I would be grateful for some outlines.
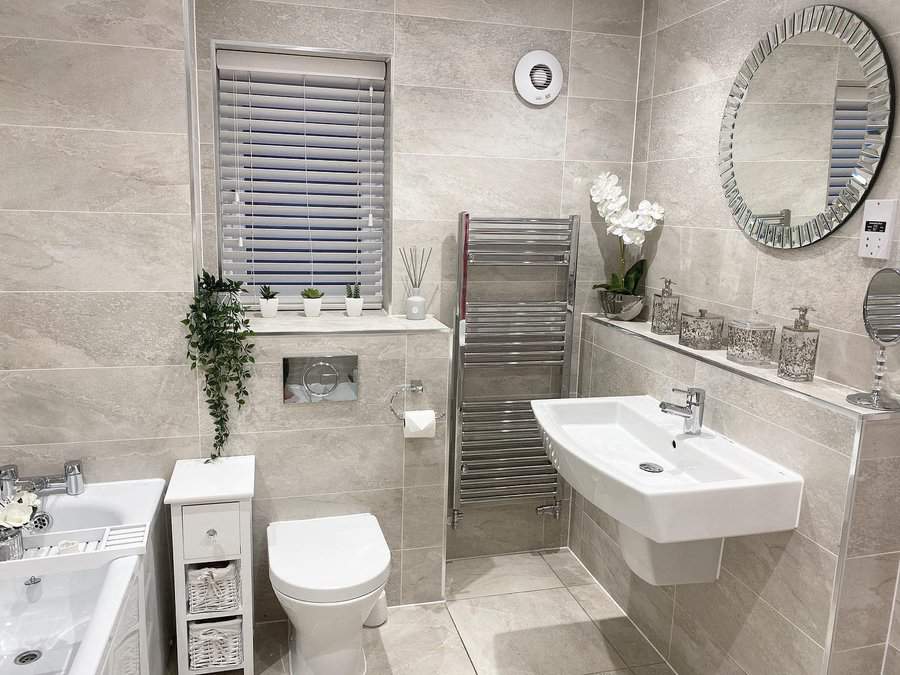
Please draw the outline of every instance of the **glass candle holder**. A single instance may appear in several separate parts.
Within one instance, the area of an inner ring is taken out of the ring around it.
[[[750,365],[764,365],[771,362],[776,330],[774,325],[761,321],[733,320],[727,323],[727,351],[726,355],[729,360]]]
[[[682,313],[679,336],[679,344],[698,350],[712,350],[721,348],[724,321],[724,316],[711,314],[705,309],[699,309],[696,314],[686,312]]]

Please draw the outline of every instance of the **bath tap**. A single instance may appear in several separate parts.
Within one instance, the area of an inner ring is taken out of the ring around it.
[[[84,477],[82,471],[81,460],[70,460],[65,462],[63,474],[28,477],[19,477],[17,466],[13,464],[0,466],[0,499],[12,498],[18,490],[28,490],[40,494],[65,491],[69,495],[75,496],[83,493],[85,488]]]
[[[673,388],[673,392],[686,394],[686,405],[679,405],[667,402],[660,402],[659,407],[663,413],[675,415],[684,418],[684,433],[698,436],[701,432],[705,405],[705,389],[692,387],[685,389]]]

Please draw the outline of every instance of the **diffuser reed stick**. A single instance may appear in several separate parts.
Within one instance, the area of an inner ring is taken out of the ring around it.
[[[400,248],[399,250],[406,273],[412,288],[417,289],[421,288],[424,278],[432,253],[432,247],[420,250],[415,246],[408,249]]]

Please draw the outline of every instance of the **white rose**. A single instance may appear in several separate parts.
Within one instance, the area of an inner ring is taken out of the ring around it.
[[[0,510],[0,526],[15,528],[21,527],[30,521],[32,514],[32,507],[14,502]]]

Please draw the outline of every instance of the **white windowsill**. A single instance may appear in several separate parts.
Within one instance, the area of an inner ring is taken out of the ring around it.
[[[251,329],[258,335],[278,335],[340,333],[400,333],[449,332],[449,328],[431,315],[422,320],[408,320],[402,315],[389,315],[382,311],[365,311],[361,317],[355,318],[348,317],[343,311],[323,311],[319,317],[307,318],[299,310],[281,310],[276,317],[269,319],[263,318],[256,312],[249,313]]]

